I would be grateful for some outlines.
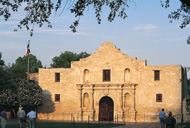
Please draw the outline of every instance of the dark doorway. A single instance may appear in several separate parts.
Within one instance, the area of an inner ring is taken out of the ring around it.
[[[113,121],[113,117],[115,116],[113,116],[114,110],[114,103],[112,99],[110,97],[106,96],[102,98],[101,99],[99,102],[99,121]]]

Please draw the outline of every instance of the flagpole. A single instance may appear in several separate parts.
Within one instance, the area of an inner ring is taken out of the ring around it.
[[[29,81],[29,55],[28,53],[28,58],[27,71],[27,81]],[[28,40],[28,44],[30,44],[30,40]]]

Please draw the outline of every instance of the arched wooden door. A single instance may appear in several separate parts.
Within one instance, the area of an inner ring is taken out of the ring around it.
[[[113,116],[114,112],[114,103],[112,99],[110,97],[106,96],[102,98],[101,99],[99,102],[99,121],[113,121],[113,120],[114,114]]]

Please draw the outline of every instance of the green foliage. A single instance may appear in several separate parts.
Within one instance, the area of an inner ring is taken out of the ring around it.
[[[188,25],[190,24],[190,1],[188,0],[180,0],[181,3],[180,8],[175,11],[171,12],[168,16],[168,19],[169,17],[171,24],[173,20],[180,20],[182,18],[183,20],[180,26],[180,28],[184,28]],[[161,1],[161,3],[163,7],[168,8],[169,6],[170,1],[168,0],[163,0],[165,1],[165,5],[162,1],[162,0]],[[187,44],[190,44],[190,37],[188,37],[187,42]]]
[[[2,57],[2,53],[0,52],[0,66],[4,65],[4,60],[1,59]]]
[[[78,54],[68,51],[64,51],[66,52],[60,54],[60,56],[57,56],[52,59],[53,63],[49,65],[53,68],[70,68],[71,66],[71,61],[79,61],[80,58],[84,58],[89,56],[91,55],[86,52],[82,52]]]
[[[12,88],[13,89],[9,88],[5,88],[1,90],[0,93],[0,105],[5,107],[9,109],[12,107],[18,106],[17,105],[17,100],[15,99],[17,99],[16,95],[17,97],[15,90]]]
[[[15,64],[12,65],[11,69],[14,76],[12,77],[17,78],[24,78],[26,77],[27,67],[28,60],[23,57],[18,57],[16,60]],[[34,73],[38,72],[38,68],[42,68],[42,64],[40,60],[37,60],[36,56],[35,56],[31,54],[29,56],[29,71],[30,73]]]
[[[55,11],[56,13],[62,6],[62,13],[66,7],[70,8],[70,12],[74,14],[76,18],[76,19],[70,27],[73,32],[76,32],[76,27],[78,26],[79,22],[81,16],[83,16],[85,10],[88,10],[90,6],[91,7],[95,8],[95,13],[97,20],[100,25],[101,21],[101,20],[100,16],[102,11],[102,6],[106,6],[110,8],[110,12],[108,16],[108,21],[112,22],[115,19],[116,15],[124,19],[127,17],[126,11],[126,7],[129,7],[128,2],[130,2],[130,0],[75,0],[69,0],[65,1],[61,0],[54,1],[46,0],[0,0],[0,16],[3,16],[6,22],[11,16],[11,11],[16,12],[17,12],[20,7],[21,9],[21,6],[25,5],[24,10],[26,13],[25,17],[20,21],[18,27],[14,30],[16,31],[23,28],[24,27],[28,30],[30,30],[30,34],[32,37],[34,31],[33,27],[31,29],[30,27],[30,23],[32,27],[35,23],[36,24],[40,26],[38,27],[42,27],[44,23],[47,23],[50,28],[52,27],[50,20],[49,22],[49,17],[53,14],[55,14],[51,12]],[[62,3],[66,2],[65,3],[65,4]]]
[[[187,44],[190,44],[190,35],[187,40]]]
[[[4,65],[4,61],[2,60],[1,59],[2,55],[0,51],[0,90],[4,88],[4,87],[8,87],[9,85],[9,80],[11,75],[10,72],[9,67]]]
[[[4,88],[0,90],[0,106],[6,107],[8,109],[18,107],[20,105],[30,107],[37,107],[42,105],[43,104],[43,100],[42,91],[41,87],[32,81],[28,82],[27,80],[23,79],[14,79],[16,80],[11,80],[10,83],[9,87],[4,87]]]
[[[5,86],[6,86],[8,82],[7,83],[8,79],[8,74],[1,65],[0,67],[0,90]]]
[[[24,27],[28,30],[30,30],[30,34],[32,37],[33,33],[34,29],[33,30],[34,24],[36,24],[40,26],[38,27],[42,27],[44,23],[45,23],[49,24],[47,26],[51,28],[52,28],[51,22],[49,21],[49,17],[53,14],[55,14],[51,12],[55,11],[56,12],[63,6],[62,11],[60,15],[61,15],[65,8],[70,8],[70,13],[72,13],[75,15],[76,19],[70,27],[70,29],[74,32],[76,32],[76,27],[78,26],[80,19],[80,17],[84,15],[84,11],[89,10],[90,6],[94,8],[98,24],[102,23],[101,22],[101,18],[102,8],[105,6],[109,7],[110,11],[108,16],[107,17],[108,21],[111,22],[115,19],[116,16],[125,19],[127,18],[126,8],[128,8],[131,1],[132,0],[75,0],[66,0],[64,4],[64,0],[58,0],[53,2],[49,0],[0,0],[0,16],[3,16],[6,22],[11,16],[11,11],[16,12],[17,12],[20,7],[24,5],[25,5],[24,10],[26,12],[26,16],[20,21],[18,27],[14,30],[16,31],[23,28]],[[168,15],[168,17],[172,23],[172,20],[179,20],[181,16],[182,19],[183,17],[183,21],[180,27],[182,28],[186,27],[190,22],[190,1],[188,0],[178,0],[182,3],[181,4],[180,8]],[[170,0],[160,0],[161,2],[162,7],[166,8],[170,7]]]
[[[62,7],[63,7],[60,16],[66,7],[70,9],[70,13],[74,13],[76,20],[70,25],[70,29],[74,32],[76,32],[76,28],[79,24],[79,23],[81,16],[83,16],[85,11],[92,7],[94,8],[95,12],[94,12],[97,19],[98,24],[102,23],[101,22],[101,18],[102,8],[105,6],[109,7],[110,11],[108,16],[107,17],[108,21],[111,22],[115,19],[116,15],[117,16],[126,20],[127,16],[126,8],[128,8],[131,1],[132,0],[75,0],[65,0],[67,1],[59,0],[55,1],[45,0],[0,0],[0,16],[3,16],[6,22],[11,16],[11,11],[16,12],[17,12],[20,7],[24,5],[25,5],[24,10],[26,13],[25,17],[20,21],[18,27],[14,30],[16,31],[23,28],[24,27],[28,30],[30,30],[30,34],[32,37],[33,33],[34,29],[33,30],[34,24],[36,24],[40,26],[38,27],[42,27],[44,23],[47,23],[49,28],[52,28],[51,21],[50,22],[49,18],[51,15],[56,13]],[[183,21],[180,26],[182,28],[186,27],[190,22],[190,1],[188,0],[178,0],[182,3],[181,4],[180,8],[168,15],[168,17],[172,23],[172,20],[179,20],[181,16],[183,20]],[[166,8],[170,7],[170,0],[160,0],[161,2],[162,7]],[[187,43],[189,44],[189,40]],[[54,10],[55,13],[53,13]]]
[[[17,85],[17,100],[18,104],[21,104],[23,106],[41,106],[43,104],[42,89],[39,85],[32,81],[28,82],[27,80],[23,79],[16,79],[15,81],[14,79],[14,84]]]
[[[4,65],[4,63],[3,59],[2,62],[1,59],[2,56],[0,52],[0,61],[2,65],[0,65],[0,109],[2,106],[6,108],[6,109],[17,108],[21,103],[21,105],[29,107],[35,107],[39,106],[43,104],[42,90],[41,87],[32,81],[29,82],[24,79],[20,79],[26,76],[27,64],[27,59],[20,57],[19,56],[16,60],[16,63],[11,66],[8,66]],[[30,68],[31,72],[38,72],[38,68],[42,67],[41,61],[37,60],[35,56],[31,55],[30,56]]]
[[[187,82],[187,94],[190,94],[190,79],[188,79]]]
[[[110,12],[108,16],[108,21],[111,22],[115,19],[117,13],[118,11],[118,17],[120,17],[124,19],[127,18],[127,15],[125,11],[127,6],[128,7],[129,7],[128,2],[131,0],[87,0],[89,1],[81,0],[77,0],[73,7],[73,8],[70,9],[71,13],[74,13],[76,18],[77,16],[78,18],[79,19],[75,21],[70,27],[73,32],[76,32],[76,27],[78,26],[80,18],[83,14],[85,10],[86,9],[90,7],[88,6],[93,6],[95,9],[95,13],[97,20],[98,24],[102,23],[101,22],[101,18],[100,18],[103,6],[106,6],[110,8]]]

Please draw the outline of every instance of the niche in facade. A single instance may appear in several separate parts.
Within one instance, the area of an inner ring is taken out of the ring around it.
[[[129,93],[125,93],[124,98],[124,107],[129,107],[130,105],[130,97]]]
[[[86,69],[84,71],[84,82],[87,83],[89,82],[89,71],[90,70]]]
[[[126,68],[124,72],[124,82],[130,82],[130,69]]]
[[[84,93],[83,98],[83,107],[89,107],[90,103],[89,94],[88,93]]]

